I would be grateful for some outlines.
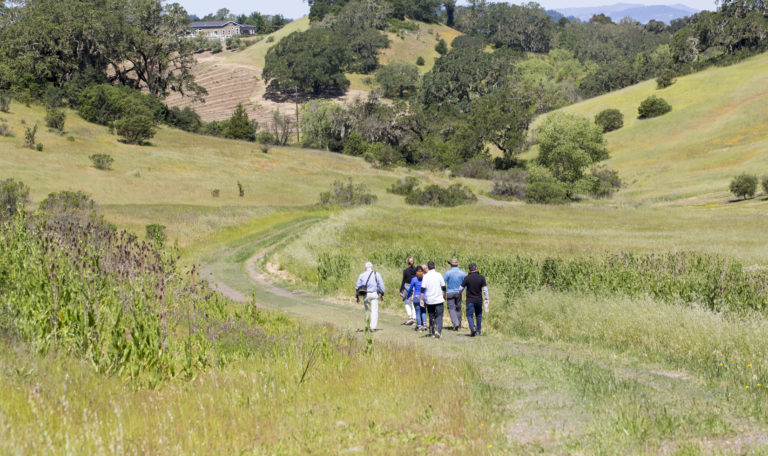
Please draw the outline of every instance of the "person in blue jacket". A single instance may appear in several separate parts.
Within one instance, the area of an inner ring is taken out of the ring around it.
[[[412,298],[415,311],[416,324],[414,328],[415,331],[426,331],[426,324],[427,314],[425,305],[421,301],[421,285],[424,274],[424,270],[422,266],[418,266],[416,269],[416,275],[412,278],[408,289],[404,297],[406,299]]]

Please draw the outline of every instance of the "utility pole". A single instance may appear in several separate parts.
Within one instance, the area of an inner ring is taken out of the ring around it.
[[[296,123],[297,145],[301,144],[300,140],[299,119],[299,113],[298,92],[298,86],[295,86],[295,107]]]

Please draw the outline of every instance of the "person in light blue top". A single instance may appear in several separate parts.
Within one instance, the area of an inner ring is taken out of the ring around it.
[[[412,297],[416,320],[416,325],[414,329],[416,331],[426,331],[427,317],[427,313],[425,303],[421,302],[421,293],[422,281],[424,274],[424,269],[421,265],[415,268],[416,274],[411,280],[410,285],[405,295],[405,299]]]
[[[366,312],[366,323],[370,322],[366,326],[366,331],[375,331],[377,327],[378,317],[378,310],[379,300],[383,301],[384,297],[385,289],[384,281],[381,275],[373,270],[373,265],[369,262],[365,264],[365,271],[359,277],[356,283],[356,299],[358,304],[362,296],[364,299],[364,304]]]
[[[458,331],[462,324],[462,290],[461,286],[463,281],[466,276],[466,272],[460,269],[458,260],[455,258],[448,262],[451,267],[444,275],[444,280],[446,284],[447,300],[447,305],[454,331]]]

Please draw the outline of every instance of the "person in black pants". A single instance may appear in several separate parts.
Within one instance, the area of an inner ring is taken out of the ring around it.
[[[466,289],[466,299],[467,303],[466,310],[466,314],[470,329],[470,336],[473,337],[482,333],[482,322],[483,306],[487,312],[490,303],[487,285],[485,277],[480,274],[475,263],[469,264],[469,273],[464,279],[462,283],[462,290]],[[475,326],[475,318],[477,323]]]
[[[414,266],[414,261],[413,257],[407,257],[407,268],[403,270],[403,275],[401,283],[400,294],[403,300],[405,309],[407,316],[407,320],[402,324],[409,326],[415,324],[417,320],[416,317],[416,310],[412,300],[406,293],[413,279],[416,275],[416,269]]]

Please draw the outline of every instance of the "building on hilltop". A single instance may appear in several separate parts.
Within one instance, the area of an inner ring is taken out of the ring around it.
[[[190,35],[201,35],[210,38],[217,38],[223,41],[228,38],[241,35],[246,36],[251,36],[256,34],[256,27],[248,25],[241,25],[231,21],[196,21],[189,24]]]

